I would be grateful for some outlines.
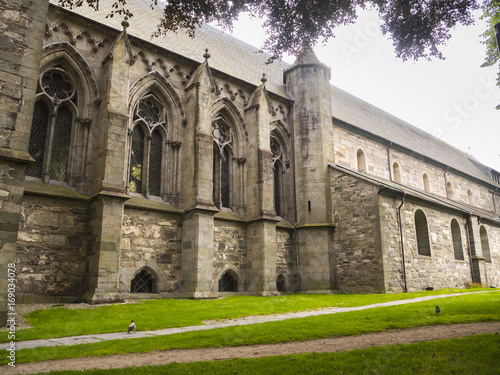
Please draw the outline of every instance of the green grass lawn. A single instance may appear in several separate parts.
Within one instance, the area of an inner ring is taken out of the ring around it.
[[[403,344],[386,346],[340,353],[319,353],[268,357],[256,359],[240,359],[206,362],[199,362],[180,364],[174,363],[169,365],[122,369],[85,371],[85,375],[94,375],[98,374],[109,375],[154,375],[158,374],[181,375],[191,374],[244,375],[264,374],[268,375],[321,374],[382,374],[386,375],[415,374],[427,375],[446,374],[500,374],[500,335],[489,334],[456,339],[412,344]],[[66,371],[62,372],[53,372],[54,375],[61,374],[82,374],[82,371]]]
[[[92,344],[58,347],[47,347],[19,350],[16,354],[16,363],[37,362],[52,359],[70,358],[162,350],[249,345],[307,340],[335,336],[349,335],[438,324],[470,323],[481,321],[500,321],[500,292],[466,295],[405,305],[369,309],[365,310],[251,325],[201,331],[147,338],[108,341]],[[435,314],[436,303],[441,307],[441,314]],[[6,360],[0,359],[0,365],[6,364]]]
[[[205,320],[213,320],[232,319],[252,315],[266,315],[315,309],[323,307],[351,307],[431,295],[466,292],[472,290],[454,289],[446,289],[437,291],[400,294],[344,294],[322,295],[305,295],[297,294],[272,297],[233,296],[222,299],[210,300],[191,300],[173,299],[149,300],[131,304],[117,304],[109,306],[101,306],[90,309],[78,310],[56,307],[46,310],[38,310],[25,316],[33,328],[16,331],[16,340],[20,341],[38,339],[123,331],[133,318],[138,325],[138,330],[154,330],[166,328],[199,325]],[[0,342],[8,342],[7,332],[0,332]],[[482,289],[472,289],[477,292]]]

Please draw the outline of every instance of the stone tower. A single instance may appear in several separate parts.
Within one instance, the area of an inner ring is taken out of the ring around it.
[[[300,289],[314,292],[334,289],[333,260],[333,240],[332,205],[328,179],[328,163],[334,161],[330,81],[331,73],[330,68],[321,63],[311,49],[295,62],[293,66],[284,72],[284,81],[288,93],[293,97],[294,103],[292,112],[294,139],[296,183],[295,181],[296,196],[300,198],[297,203],[297,231],[299,247],[299,262],[301,278]]]

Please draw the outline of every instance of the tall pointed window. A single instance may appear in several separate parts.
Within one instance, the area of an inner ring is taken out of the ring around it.
[[[461,234],[460,227],[456,219],[451,220],[451,230],[454,253],[454,255],[455,259],[460,260],[464,260],[464,255]]]
[[[213,196],[214,204],[220,208],[231,208],[231,184],[232,180],[231,171],[231,154],[232,136],[231,131],[226,122],[221,116],[212,124],[212,133],[214,142],[213,157]]]
[[[489,244],[488,235],[486,230],[483,224],[480,228],[480,237],[483,256],[484,257],[486,262],[490,263],[492,262]]]
[[[360,149],[358,149],[357,152],[357,167],[358,171],[362,173],[366,173],[366,162],[365,153]]]
[[[427,221],[425,214],[422,210],[417,210],[415,213],[415,225],[417,245],[419,255],[431,256],[431,252],[429,236]]]
[[[395,182],[400,183],[401,183],[401,170],[399,164],[395,162],[393,165],[393,177]]]
[[[46,183],[50,180],[67,181],[70,173],[70,164],[71,136],[77,110],[77,94],[76,85],[66,71],[59,67],[53,67],[42,74],[39,79],[37,93],[37,100],[35,104],[28,150],[35,161],[27,170],[27,176],[42,178]]]
[[[423,176],[423,181],[424,191],[429,192],[430,192],[430,186],[429,179],[428,175],[424,173]]]
[[[277,216],[284,217],[285,199],[283,178],[284,174],[283,155],[283,149],[281,145],[275,137],[271,137],[271,146],[273,166],[274,197],[274,208]]]
[[[453,184],[452,186],[451,182],[448,182],[446,186],[447,192],[447,198],[450,199],[454,199],[454,195]]]
[[[154,93],[150,92],[141,98],[136,106],[134,113],[134,120],[131,135],[130,147],[129,180],[128,186],[130,192],[144,194],[147,198],[149,195],[160,196],[164,193],[164,189],[162,176],[165,172],[163,166],[165,164],[164,147],[167,127],[165,109],[163,104]]]

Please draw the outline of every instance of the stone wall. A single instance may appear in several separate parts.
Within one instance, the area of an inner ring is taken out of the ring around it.
[[[435,289],[452,288],[464,288],[471,280],[471,271],[468,253],[468,242],[465,229],[466,219],[462,217],[427,207],[422,207],[410,202],[406,202],[402,208],[402,217],[407,286],[409,292],[424,290],[431,286]],[[418,208],[424,212],[427,220],[431,252],[430,256],[418,255],[415,225],[415,212]],[[464,260],[455,260],[451,230],[451,219],[456,219],[460,227]],[[393,226],[393,237],[398,230],[398,226]],[[389,258],[389,262],[396,262],[393,266],[401,263],[396,260]]]
[[[277,253],[276,268],[276,275],[284,275],[286,283],[285,284],[286,292],[295,292],[297,287],[296,266],[296,257],[295,246],[293,238],[293,231],[281,228],[277,228],[276,231]]]
[[[383,265],[380,239],[378,197],[378,186],[373,185],[357,177],[345,174],[331,167],[330,172],[332,192],[334,232],[334,240],[336,271],[336,289],[342,293],[371,293],[384,291],[383,274]]]
[[[168,293],[179,292],[180,284],[181,260],[181,224],[180,217],[167,213],[129,208],[125,208],[123,220],[120,262],[120,278],[119,287],[122,292],[130,292],[130,283],[137,273],[145,267],[152,271],[157,277],[157,293]]]
[[[229,269],[235,272],[238,276],[238,292],[245,292],[247,283],[244,272],[244,270],[251,268],[251,264],[247,263],[247,247],[246,240],[247,232],[244,224],[233,222],[216,220],[214,223],[214,244],[213,259],[214,263],[213,270],[213,280],[217,291],[218,280],[225,270]]]
[[[366,169],[367,174],[382,178],[395,180],[393,167],[396,162],[400,168],[401,184],[409,186],[420,190],[424,190],[423,174],[427,174],[429,183],[429,193],[438,195],[461,203],[468,204],[490,211],[495,211],[492,194],[488,188],[431,164],[396,150],[389,148],[389,158],[387,147],[370,139],[354,133],[340,127],[335,127],[335,149],[336,163],[358,171],[357,158],[357,152],[360,148],[365,153]],[[453,187],[453,196],[449,196],[446,187],[449,181]],[[497,193],[495,200],[500,201],[500,197]],[[468,193],[469,189],[471,193],[470,199]]]
[[[498,245],[500,242],[500,228],[495,226],[489,225],[485,223],[484,226],[487,232],[491,258],[491,262],[485,262],[486,268],[486,272],[487,286],[493,286],[500,287],[500,249]]]
[[[83,293],[83,280],[85,271],[88,229],[88,206],[86,202],[29,195],[25,195],[22,207],[16,257],[18,272],[17,287],[20,294],[35,294],[43,296],[74,296],[76,301]]]

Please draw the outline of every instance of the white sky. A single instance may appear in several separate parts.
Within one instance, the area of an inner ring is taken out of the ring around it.
[[[376,12],[363,11],[359,13],[358,23],[336,29],[336,37],[324,45],[319,45],[314,49],[318,58],[332,69],[332,84],[446,141],[450,144],[472,155],[482,163],[500,171],[500,110],[495,110],[495,106],[500,104],[500,87],[495,86],[496,68],[480,68],[485,55],[485,48],[479,35],[486,29],[485,24],[477,18],[476,25],[456,28],[446,46],[441,49],[446,60],[422,60],[417,62],[397,60],[391,40],[381,34]],[[242,14],[231,35],[257,47],[261,47],[265,37],[258,20]],[[284,59],[293,64],[293,59]]]

